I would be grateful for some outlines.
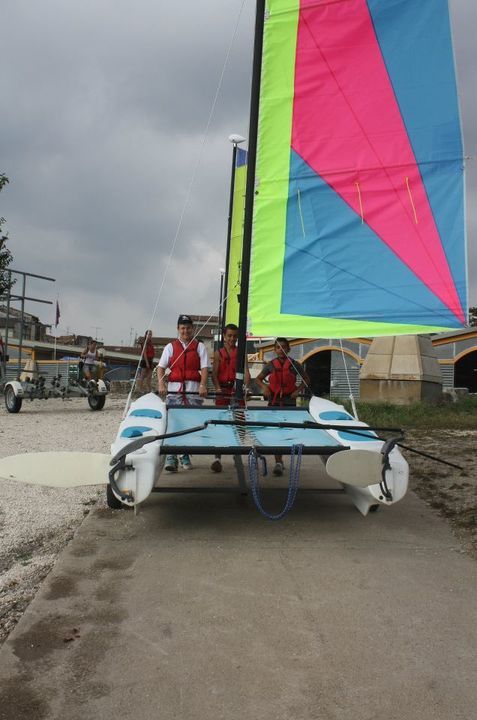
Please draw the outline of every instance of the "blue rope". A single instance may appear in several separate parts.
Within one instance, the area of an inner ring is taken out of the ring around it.
[[[290,459],[290,470],[288,492],[286,501],[284,507],[279,513],[275,514],[268,513],[262,506],[260,494],[258,460],[259,456],[255,448],[249,452],[248,460],[250,484],[254,501],[259,512],[266,518],[272,521],[277,521],[282,519],[290,511],[294,504],[298,488],[303,446],[304,445],[292,445]]]

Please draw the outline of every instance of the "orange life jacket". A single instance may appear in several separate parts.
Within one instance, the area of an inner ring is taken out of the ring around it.
[[[274,370],[269,376],[269,384],[270,388],[273,393],[273,398],[272,403],[275,404],[277,397],[289,396],[296,391],[296,374],[291,371],[292,364],[288,357],[283,364],[277,357],[271,361]]]
[[[155,349],[153,344],[152,341],[146,341],[145,344],[144,351],[144,355],[147,359],[152,360],[154,357],[155,353]]]
[[[233,388],[235,382],[236,374],[237,350],[235,346],[230,353],[224,347],[219,350],[220,359],[217,377],[219,384],[224,387]]]

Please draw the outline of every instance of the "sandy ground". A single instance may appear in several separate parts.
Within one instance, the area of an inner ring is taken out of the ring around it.
[[[92,507],[104,505],[104,486],[90,486],[73,489],[55,489],[28,485],[0,478],[0,643],[7,637],[33,597],[61,551]],[[2,404],[0,408],[0,457],[26,452],[61,450],[80,450],[109,453],[109,446],[115,436],[125,400],[109,397],[103,412],[91,412],[83,399],[26,403],[18,415],[8,415]],[[412,464],[412,488],[438,512],[447,518],[465,550],[477,558],[477,478],[474,465],[477,432],[432,430],[432,432],[416,431],[408,434],[405,442],[465,466],[465,471],[454,470],[414,455],[406,455]]]
[[[408,445],[417,447],[463,467],[462,471],[429,461],[413,454],[408,453],[407,458],[412,467],[411,485],[415,492],[450,523],[454,532],[461,542],[464,549],[477,559],[477,471],[476,467],[477,451],[477,431],[461,430],[438,430],[426,431],[420,430],[408,433],[405,441]]]
[[[104,504],[105,486],[91,486],[69,489],[39,487],[0,478],[0,643],[9,634],[53,565],[59,552],[71,538],[83,519],[94,505]],[[116,434],[125,400],[108,397],[104,411],[93,413],[82,399],[25,402],[19,414],[7,414],[1,397],[0,416],[0,457],[27,452],[66,450],[76,450],[109,453],[110,445]]]

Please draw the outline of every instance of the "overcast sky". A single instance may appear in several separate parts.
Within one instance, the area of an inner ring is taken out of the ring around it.
[[[128,342],[132,332],[140,334],[148,324],[199,151],[207,119],[242,0],[183,0],[179,4],[157,0],[81,0],[3,0],[0,7],[2,63],[0,78],[0,168],[11,180],[0,196],[0,215],[6,216],[15,268],[57,278],[56,284],[32,282],[28,294],[54,300],[58,292],[61,311],[60,333],[97,334],[108,343]],[[220,272],[224,262],[231,146],[227,139],[231,132],[247,135],[254,1],[246,1],[189,205],[153,328],[155,336],[173,333],[177,315],[183,312],[211,314],[217,310]],[[477,1],[451,0],[466,154],[477,157],[477,53],[476,49]],[[477,159],[469,161],[467,175],[470,301],[477,305]],[[27,309],[49,324],[53,319],[53,309],[31,303]]]

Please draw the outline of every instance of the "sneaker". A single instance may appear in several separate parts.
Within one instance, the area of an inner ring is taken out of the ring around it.
[[[276,476],[283,476],[284,470],[284,466],[282,462],[277,462],[274,467],[273,471],[273,475]]]
[[[192,469],[192,466],[190,458],[188,454],[183,454],[180,458],[181,465],[184,470],[188,470]]]
[[[166,458],[164,469],[167,471],[172,472],[176,472],[178,469],[178,461],[176,456],[172,455],[168,455]]]
[[[210,468],[213,472],[218,473],[222,472],[222,465],[220,460],[219,459],[215,459]]]

